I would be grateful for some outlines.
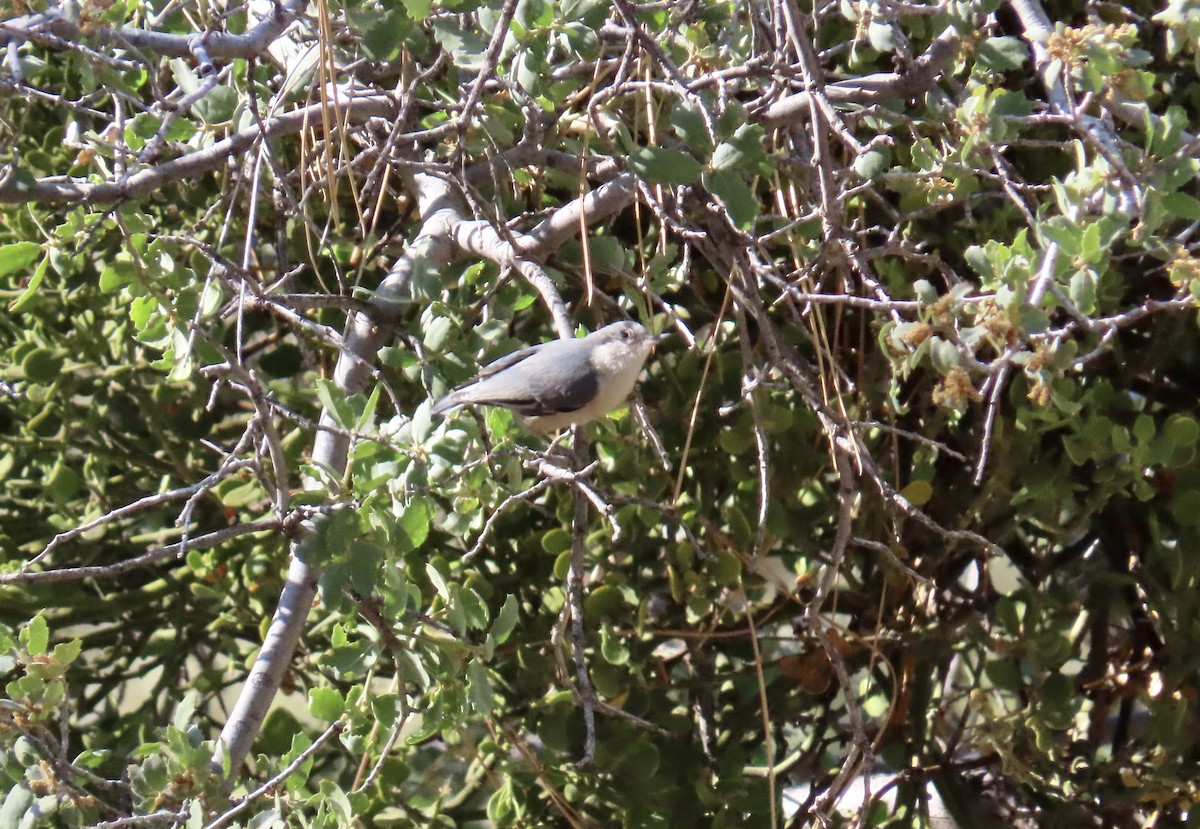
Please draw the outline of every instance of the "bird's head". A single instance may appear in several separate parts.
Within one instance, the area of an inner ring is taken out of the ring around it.
[[[611,375],[640,370],[657,341],[641,324],[633,321],[621,321],[601,328],[586,337],[590,350],[591,361],[602,374]]]

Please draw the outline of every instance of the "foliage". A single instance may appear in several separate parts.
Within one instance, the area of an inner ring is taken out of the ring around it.
[[[0,826],[163,825],[630,826],[926,825],[942,809],[964,826],[1181,824],[1196,799],[1200,659],[1195,552],[1200,545],[1197,194],[1196,80],[1200,10],[1191,0],[1088,5],[1030,0],[733,4],[568,0],[356,0],[342,9],[293,1],[224,8],[192,3],[20,3],[5,8],[0,192],[0,632]],[[628,316],[671,334],[648,365],[637,405],[589,425],[577,443],[529,434],[503,409],[432,418],[429,402],[513,348]],[[858,780],[884,780],[860,806],[844,794]]]

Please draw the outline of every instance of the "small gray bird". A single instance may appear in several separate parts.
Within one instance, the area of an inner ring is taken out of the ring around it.
[[[656,340],[637,322],[623,321],[608,325],[582,338],[555,340],[518,350],[487,365],[473,381],[435,402],[432,414],[443,414],[460,405],[479,404],[505,407],[519,415],[528,429],[540,432],[553,432],[570,425],[588,422],[619,406],[629,395]]]

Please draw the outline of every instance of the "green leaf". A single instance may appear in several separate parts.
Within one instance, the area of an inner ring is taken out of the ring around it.
[[[1045,311],[1025,305],[1019,309],[1019,325],[1029,334],[1038,334],[1049,328],[1050,321],[1048,316]]]
[[[1070,280],[1068,288],[1070,299],[1080,311],[1089,314],[1096,311],[1096,271],[1087,269],[1079,271],[1075,271]]]
[[[449,624],[460,638],[465,636],[469,626],[465,608],[459,597],[459,591],[452,591],[447,601],[446,614],[446,618]]]
[[[542,537],[541,541],[541,545],[544,551],[552,555],[556,555],[570,550],[572,545],[572,537],[570,533],[561,528],[556,528],[546,532]]]
[[[49,639],[49,630],[47,622],[42,615],[38,614],[32,618],[29,622],[20,632],[20,640],[25,649],[30,656],[40,656],[46,652]]]
[[[360,535],[358,516],[352,510],[340,510],[330,515],[317,516],[314,520],[315,532],[309,535],[298,545],[297,554],[302,560],[311,565],[318,566],[342,557],[349,551],[351,545]]]
[[[705,187],[713,193],[728,212],[735,225],[742,229],[749,228],[758,214],[759,206],[751,189],[741,174],[729,170],[706,172],[703,176]]]
[[[438,593],[445,601],[449,602],[451,598],[450,590],[445,580],[440,572],[432,562],[427,562],[425,567],[427,575]]]
[[[1060,673],[1055,672],[1048,675],[1042,684],[1038,712],[1050,728],[1063,729],[1069,727],[1074,712],[1076,696],[1071,680]]]
[[[1200,438],[1200,425],[1195,418],[1187,415],[1181,415],[1168,421],[1165,432],[1175,445],[1185,447],[1194,446]]]
[[[411,9],[406,8],[407,15],[395,10],[385,12],[370,8],[346,9],[346,18],[352,29],[361,37],[364,54],[372,60],[383,61],[394,59],[399,52],[412,28],[412,20],[424,18],[413,18]],[[424,12],[428,13],[428,1]]]
[[[172,723],[174,727],[180,731],[186,731],[190,724],[195,713],[199,697],[198,691],[193,690],[187,692],[180,701],[172,717]]]
[[[601,18],[607,13],[609,6],[608,0],[562,0],[559,4],[559,12],[562,18],[569,22],[586,21],[590,19],[595,28],[599,28],[600,21],[597,17]]]
[[[434,38],[451,56],[457,66],[472,71],[477,70],[482,64],[482,57],[487,48],[487,43],[472,31],[463,28],[456,20],[441,18],[433,21]]]
[[[991,100],[989,110],[991,116],[1025,116],[1031,114],[1034,108],[1033,101],[1020,92],[995,90],[991,95]]]
[[[73,469],[60,460],[52,469],[46,479],[44,488],[47,495],[57,503],[65,503],[75,496],[83,486],[83,478]]]
[[[147,113],[139,113],[129,124],[126,129],[127,136],[131,135],[144,140],[152,138],[156,134],[162,122],[157,118]],[[194,89],[188,91],[196,91]]]
[[[740,423],[719,433],[717,440],[717,444],[722,450],[730,455],[740,455],[754,445],[755,437],[752,424]]]
[[[458,327],[453,319],[448,316],[434,316],[423,324],[422,337],[424,345],[431,351],[437,353],[443,352],[455,333]]]
[[[904,487],[900,494],[915,506],[919,507],[929,502],[933,494],[933,488],[929,481],[921,480],[914,480]]]
[[[1145,414],[1141,414],[1135,420],[1133,431],[1134,437],[1142,444],[1148,443],[1154,436],[1156,432],[1155,424],[1152,417]]]
[[[247,823],[247,829],[273,829],[284,824],[281,811],[278,808],[272,807],[254,815]]]
[[[139,296],[132,300],[129,307],[129,316],[139,331],[144,331],[157,310],[157,302],[152,296]]]
[[[432,517],[432,507],[428,500],[416,496],[405,507],[399,519],[400,526],[411,543],[414,549],[423,545],[428,536]]]
[[[136,276],[136,272],[134,264],[126,259],[117,259],[107,265],[101,273],[99,281],[99,288],[105,292],[111,292],[133,282]]]
[[[329,648],[320,656],[320,663],[322,667],[330,671],[339,679],[352,679],[363,674],[367,661],[367,656],[362,647],[355,645]]]
[[[374,426],[374,418],[381,392],[381,386],[376,383],[355,422],[354,427],[356,431],[363,432],[368,432],[372,430]]]
[[[421,402],[413,412],[411,424],[411,432],[413,441],[418,444],[424,443],[429,437],[433,428],[433,417],[431,412],[433,401],[427,400]],[[511,416],[506,410],[500,410],[505,412]]]
[[[707,569],[716,584],[723,585],[736,585],[740,579],[742,565],[738,557],[728,552],[722,551],[716,554],[716,558],[708,563]]]
[[[627,610],[623,594],[620,588],[610,585],[603,585],[594,589],[584,600],[584,612],[589,618],[616,617],[624,614]]]
[[[351,542],[345,561],[349,586],[360,596],[369,596],[375,591],[380,578],[380,565],[384,558],[384,552],[378,545],[362,539],[356,539]]]
[[[935,288],[928,280],[920,279],[912,283],[914,296],[923,303],[932,305],[938,301],[939,295]]]
[[[512,777],[503,777],[503,782],[490,797],[486,806],[486,814],[492,826],[505,827],[513,825],[516,812]]]
[[[968,247],[964,253],[964,257],[969,265],[982,277],[989,279],[994,278],[996,273],[992,261],[988,256],[985,248],[978,245],[973,245]]]
[[[1019,690],[1024,686],[1024,680],[1018,667],[1010,661],[1004,660],[994,660],[988,662],[985,667],[985,674],[994,686],[1000,689],[1014,691]]]
[[[28,825],[33,825],[46,815],[39,815],[34,809],[36,797],[26,784],[14,784],[0,801],[0,828],[5,829],[15,829]],[[22,820],[27,814],[34,818],[31,820]]]
[[[62,665],[67,665],[73,661],[81,654],[83,643],[81,639],[76,638],[59,644],[54,647],[52,655],[54,661]]]
[[[1200,519],[1200,490],[1194,489],[1186,489],[1176,493],[1173,499],[1172,508],[1172,513],[1176,520],[1185,525],[1195,525]]]
[[[1022,630],[1022,621],[1025,604],[1009,596],[1002,596],[997,600],[996,609],[996,617],[1007,633],[1011,635],[1018,635]]]
[[[390,346],[386,346],[380,350],[379,355],[380,362],[384,365],[389,367],[402,369],[412,366],[418,365],[418,361],[411,351],[406,348]],[[278,374],[275,376],[287,376]]]
[[[624,779],[637,781],[653,779],[661,764],[661,756],[658,749],[651,740],[640,737],[627,743],[618,762],[618,774]]]
[[[330,415],[338,425],[344,428],[351,428],[356,419],[355,413],[344,392],[340,389],[330,379],[322,378],[317,380],[314,386],[314,390],[326,413]]]
[[[612,699],[625,691],[627,682],[626,672],[619,667],[610,665],[606,661],[594,660],[589,663],[595,690],[604,698]]]
[[[611,236],[593,236],[588,239],[590,261],[594,271],[602,273],[620,273],[625,270],[626,255],[624,247],[619,240]]]
[[[878,178],[890,168],[892,161],[891,148],[881,147],[863,153],[856,157],[852,165],[855,173],[865,180],[872,180]]]
[[[456,604],[462,608],[467,627],[474,630],[485,630],[490,620],[490,611],[480,595],[473,589],[467,586],[454,585],[455,591]]]
[[[210,124],[222,124],[231,120],[240,102],[240,98],[236,90],[229,86],[219,85],[211,90],[207,95],[193,106],[193,110],[201,119]]]
[[[606,662],[612,665],[626,665],[630,659],[630,651],[623,637],[608,625],[604,625],[601,629],[601,653]]]
[[[678,150],[662,147],[641,147],[630,156],[629,162],[631,169],[646,182],[677,185],[686,185],[694,183],[700,179],[703,169],[699,161],[687,154]]]
[[[1096,274],[1089,269],[1076,271],[1069,282],[1069,295],[1071,300],[1079,310],[1085,314],[1090,314],[1095,311],[1097,295],[1097,283]]]
[[[502,644],[508,639],[519,620],[519,604],[513,595],[509,594],[496,617],[491,629],[491,634],[497,644]]]
[[[946,373],[951,369],[961,365],[962,357],[957,347],[952,343],[940,337],[934,336],[929,339],[929,353],[934,367],[941,373]]]
[[[412,20],[418,22],[423,21],[428,17],[432,4],[432,0],[401,0],[407,13]]]
[[[383,728],[390,728],[402,713],[402,709],[398,695],[393,693],[387,693],[371,699],[371,710],[373,715]]]
[[[47,272],[50,260],[50,255],[43,257],[25,289],[19,297],[10,305],[10,311],[15,312],[22,310],[37,294],[39,288]]]
[[[1081,242],[1081,253],[1086,261],[1093,264],[1098,263],[1102,258],[1104,253],[1101,236],[1101,229],[1098,222],[1093,222],[1085,227]]]
[[[1190,221],[1200,220],[1200,200],[1181,192],[1165,194],[1162,198],[1162,202],[1167,211],[1176,217]]]
[[[746,154],[734,144],[729,142],[721,142],[714,151],[710,167],[714,171],[732,171],[743,167],[746,161]]]
[[[975,53],[977,62],[981,65],[990,70],[998,72],[1008,72],[1019,68],[1029,59],[1029,51],[1019,38],[1008,36],[986,38],[977,45]]]
[[[522,19],[525,26],[531,30],[546,29],[552,26],[555,22],[559,8],[559,0],[536,0],[536,2],[529,2],[520,4],[528,7],[529,11],[523,13],[520,9],[517,13],[518,19]]]
[[[863,711],[870,717],[878,719],[885,716],[891,708],[892,702],[885,694],[873,694],[861,702]],[[877,826],[882,824],[882,819],[878,822],[873,822],[865,825]],[[887,807],[885,803],[877,803],[876,805]]]
[[[737,100],[730,100],[725,108],[718,115],[715,122],[715,129],[718,136],[726,136],[735,135],[750,124],[750,117],[745,108]]]
[[[318,798],[321,803],[335,819],[337,826],[348,826],[352,824],[355,809],[345,791],[331,780],[321,780]]]
[[[710,166],[715,170],[736,169],[751,173],[770,174],[774,168],[766,164],[767,157],[764,146],[765,133],[762,127],[756,124],[742,123],[730,138],[719,146],[715,152]]]
[[[1073,257],[1079,254],[1081,250],[1083,232],[1081,227],[1063,216],[1055,216],[1039,225],[1037,229],[1042,237],[1058,244],[1061,251],[1066,257]]]
[[[472,708],[478,713],[484,715],[490,715],[494,708],[494,694],[486,666],[478,660],[474,660],[468,664],[467,673],[468,695]]]
[[[30,382],[42,384],[49,384],[59,377],[64,361],[63,356],[48,348],[34,348],[25,354],[21,361],[21,371]]]
[[[335,689],[327,687],[318,687],[309,690],[309,712],[317,719],[323,721],[334,721],[341,717],[345,709],[345,702],[341,694]]]
[[[5,276],[26,267],[39,255],[42,249],[40,245],[34,242],[24,241],[0,246],[0,276]]]
[[[237,479],[227,479],[230,485],[217,487],[217,492],[222,504],[232,509],[240,509],[261,501],[267,495],[257,480],[253,478],[240,483]]]
[[[707,155],[712,147],[712,142],[705,122],[701,114],[696,110],[678,103],[673,109],[670,117],[670,121],[676,133],[685,144],[699,155]]]

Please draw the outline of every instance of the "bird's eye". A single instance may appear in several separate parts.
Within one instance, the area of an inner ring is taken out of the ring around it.
[[[622,338],[627,341],[631,341],[633,338],[633,332],[627,329],[622,332]]]

